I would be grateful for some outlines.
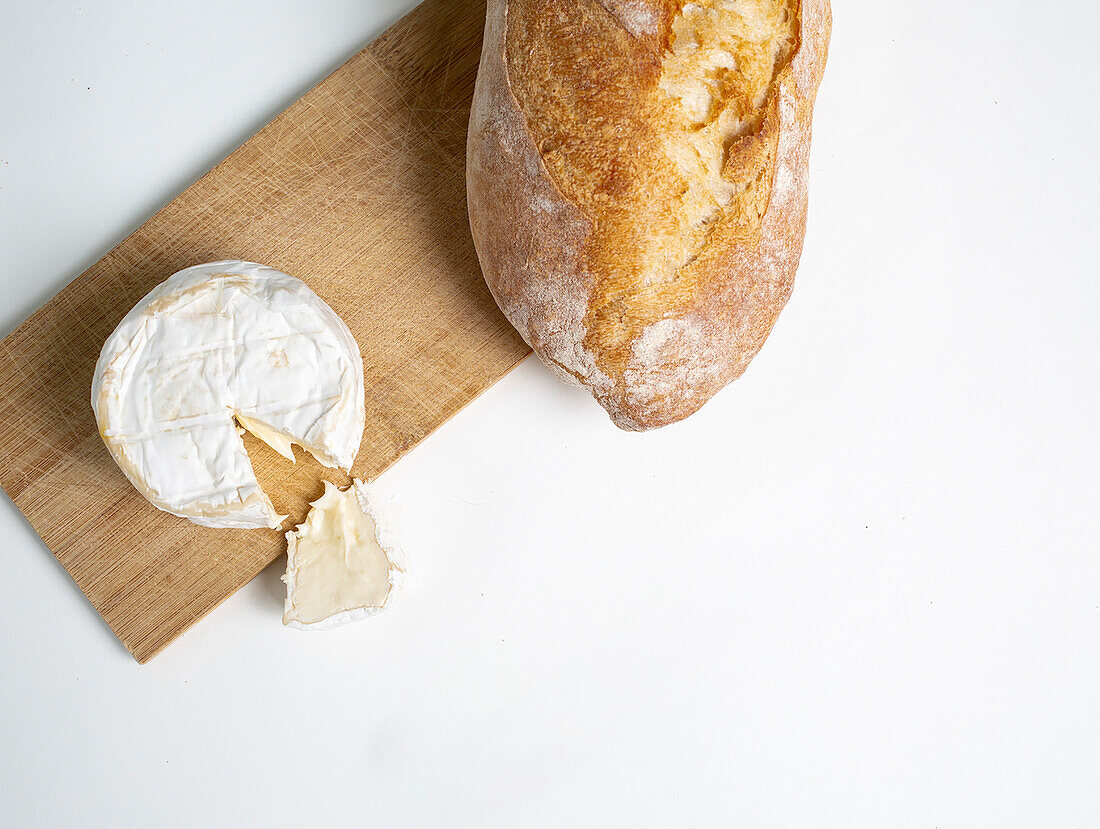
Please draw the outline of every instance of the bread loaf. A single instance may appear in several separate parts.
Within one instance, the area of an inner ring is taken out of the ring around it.
[[[484,276],[503,313],[544,361],[562,376],[586,386],[621,428],[642,430],[687,417],[742,372],[763,344],[791,290],[805,232],[807,167],[813,102],[825,63],[831,22],[828,0],[490,0],[468,138],[467,181],[471,227]]]

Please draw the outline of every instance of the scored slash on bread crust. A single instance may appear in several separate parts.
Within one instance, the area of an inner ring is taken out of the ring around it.
[[[805,231],[807,167],[813,99],[824,68],[831,22],[828,0],[699,0],[693,3],[634,0],[491,0],[468,140],[467,184],[472,232],[486,280],[505,315],[545,362],[563,376],[587,386],[619,427],[649,429],[685,418],[743,372],[766,338],[790,293]]]

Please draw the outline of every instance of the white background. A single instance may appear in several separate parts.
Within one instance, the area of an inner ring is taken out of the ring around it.
[[[144,668],[133,662],[8,500],[0,503],[0,824],[7,826],[407,826],[1094,827],[1100,824],[1100,615],[1098,314],[1100,310],[1097,3],[875,2],[836,2],[833,44],[815,120],[809,228],[795,295],[750,371],[689,421],[646,435],[619,433],[583,392],[560,385],[530,359],[383,476],[379,486],[399,499],[411,573],[404,599],[374,621],[312,636],[282,628],[278,562]],[[411,1],[4,2],[0,16],[0,331],[4,334],[163,204],[413,5]]]

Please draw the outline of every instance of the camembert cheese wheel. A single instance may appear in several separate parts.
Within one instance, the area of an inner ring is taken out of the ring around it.
[[[156,507],[204,526],[240,528],[278,527],[282,521],[257,481],[240,435],[242,426],[293,461],[292,443],[300,445],[326,466],[350,470],[362,439],[365,420],[363,364],[357,343],[343,321],[303,282],[279,271],[251,262],[221,261],[181,270],[151,291],[123,319],[103,347],[93,378],[91,400],[101,435],[114,460],[140,493]]]

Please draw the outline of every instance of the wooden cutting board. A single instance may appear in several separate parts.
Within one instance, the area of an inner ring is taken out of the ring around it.
[[[210,260],[241,259],[262,262],[303,279],[346,321],[360,344],[366,368],[367,427],[353,475],[374,478],[522,359],[528,350],[499,313],[480,276],[467,222],[464,180],[465,135],[484,22],[484,0],[428,0],[364,49],[149,220],[0,343],[0,484],[138,662],[145,662],[285,551],[285,539],[275,530],[213,530],[153,509],[122,476],[100,440],[89,401],[92,371],[102,343],[133,304],[158,283],[183,267]],[[293,466],[257,441],[245,439],[258,477],[278,509],[302,521],[309,501],[322,494],[322,476],[344,485],[347,480],[301,453]]]

